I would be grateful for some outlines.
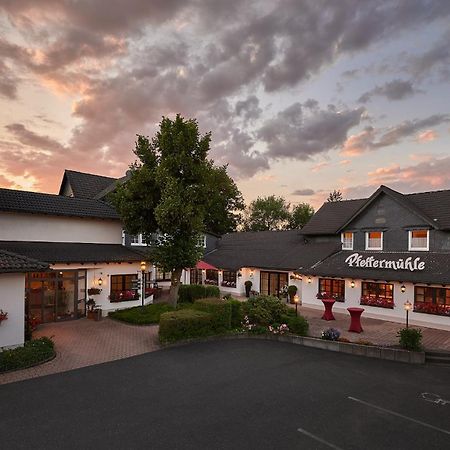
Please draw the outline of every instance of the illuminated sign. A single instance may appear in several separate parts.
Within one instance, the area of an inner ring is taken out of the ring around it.
[[[351,267],[365,268],[386,269],[398,270],[421,271],[425,269],[425,262],[421,261],[421,257],[414,257],[400,258],[396,260],[378,259],[374,256],[370,256],[366,257],[357,253],[353,253],[344,260]]]

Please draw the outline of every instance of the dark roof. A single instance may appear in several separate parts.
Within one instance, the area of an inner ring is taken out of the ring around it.
[[[42,271],[48,269],[49,265],[47,263],[32,259],[22,255],[0,249],[0,273],[17,273],[35,271]]]
[[[202,259],[206,262],[218,268],[235,270],[245,267],[254,267],[266,269],[285,270],[294,270],[304,266],[310,266],[328,256],[340,248],[340,244],[332,243],[307,243],[297,230],[283,231],[242,232],[226,234],[219,240],[218,248],[206,254]]]
[[[325,202],[301,230],[301,234],[308,235],[327,235],[335,234],[350,217],[355,214],[368,199],[358,199],[354,200],[347,200],[335,202]]]
[[[0,241],[0,250],[12,251],[12,252],[52,264],[61,263],[78,263],[123,262],[141,261],[143,255],[119,244],[104,244],[82,243],[46,242]]]
[[[69,183],[75,198],[93,199],[98,194],[116,181],[116,178],[75,171],[66,169],[64,174],[59,193],[61,196],[65,183]]]
[[[324,203],[305,226],[301,229],[301,233],[305,235],[328,235],[337,233],[348,224],[368,207],[376,197],[382,193],[390,196],[400,203],[406,208],[427,222],[432,226],[441,230],[450,230],[450,190],[433,191],[427,192],[408,194],[402,194],[385,186],[381,186],[372,196],[368,198]]]
[[[394,281],[433,284],[450,284],[450,252],[445,253],[423,252],[381,252],[379,253],[364,251],[353,252],[349,251],[340,251],[309,269],[305,269],[300,272],[306,275],[314,275],[339,278],[348,278],[387,281]],[[344,260],[354,253],[358,253],[364,258],[373,256],[378,260],[392,260],[396,261],[401,258],[404,260],[410,256],[413,260],[418,257],[425,263],[425,268],[421,271],[400,270],[372,268],[350,267]]]
[[[28,213],[67,216],[84,217],[108,219],[120,219],[115,210],[108,204],[99,200],[89,199],[74,198],[57,195],[6,189],[0,188],[0,211],[4,211]]]

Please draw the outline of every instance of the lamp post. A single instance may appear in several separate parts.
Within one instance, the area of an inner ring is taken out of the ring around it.
[[[406,327],[408,330],[409,324],[409,312],[412,308],[412,303],[407,300],[404,304],[404,308],[406,312]]]
[[[299,301],[299,297],[297,294],[294,297],[294,301],[295,305],[296,317],[298,314],[298,307]]]
[[[146,262],[144,261],[142,261],[140,265],[141,273],[141,290],[142,302],[141,300],[142,306],[144,306],[145,294],[145,280]]]

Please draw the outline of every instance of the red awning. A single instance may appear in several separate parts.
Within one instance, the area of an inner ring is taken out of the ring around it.
[[[196,264],[196,268],[198,269],[205,270],[210,269],[214,270],[218,270],[217,268],[212,265],[209,264],[201,260]]]

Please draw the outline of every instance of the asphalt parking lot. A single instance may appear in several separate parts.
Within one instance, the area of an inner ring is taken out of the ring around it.
[[[167,349],[130,358],[53,375],[0,386],[0,416],[1,448],[67,449],[292,449],[445,449],[450,441],[450,368],[435,366],[414,366],[398,363],[368,359],[270,341],[229,340],[199,343]]]

